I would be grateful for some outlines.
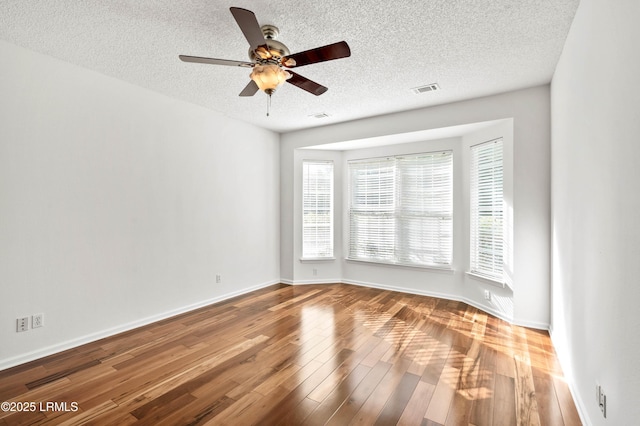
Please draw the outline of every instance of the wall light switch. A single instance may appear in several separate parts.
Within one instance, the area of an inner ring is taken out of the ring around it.
[[[29,318],[27,317],[17,318],[17,332],[21,332],[28,331],[28,324]]]

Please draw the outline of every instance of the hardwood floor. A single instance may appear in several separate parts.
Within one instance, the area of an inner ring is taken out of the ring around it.
[[[374,289],[339,284],[298,286],[277,285],[0,372],[0,401],[35,404],[35,411],[17,412],[0,411],[0,425],[47,424],[251,425],[350,425],[579,425],[580,420],[546,332],[513,326],[464,303]]]

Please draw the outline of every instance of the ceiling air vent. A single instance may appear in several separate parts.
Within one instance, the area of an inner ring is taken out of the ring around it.
[[[415,94],[419,94],[439,90],[439,87],[437,83],[432,83],[434,84],[423,85],[425,86],[416,87],[411,89]]]

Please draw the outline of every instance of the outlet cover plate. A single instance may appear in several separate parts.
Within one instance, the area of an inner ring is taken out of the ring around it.
[[[38,328],[44,326],[44,314],[40,313],[38,314],[34,314],[32,317],[32,328]]]

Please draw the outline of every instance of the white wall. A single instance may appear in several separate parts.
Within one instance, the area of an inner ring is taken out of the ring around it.
[[[0,91],[2,98],[0,105],[0,369],[234,294],[279,281],[279,135],[227,118],[215,113],[0,41]],[[45,313],[45,327],[17,334],[15,319],[37,313]],[[216,273],[222,276],[221,284],[215,284]]]
[[[582,0],[576,15],[552,83],[552,240],[553,252],[552,285],[553,291],[552,336],[566,376],[570,381],[587,425],[636,425],[640,416],[640,317],[637,313],[640,290],[637,279],[640,275],[640,140],[640,56],[638,48],[640,41],[640,3],[636,0]],[[594,397],[596,381],[602,386],[607,396],[608,413],[605,421]]]
[[[486,307],[495,311],[510,310],[514,322],[546,329],[549,323],[549,150],[549,87],[543,86],[500,95],[428,108],[294,132],[282,135],[280,158],[281,170],[281,276],[289,282],[306,282],[310,280],[306,266],[299,263],[299,233],[296,229],[297,191],[296,179],[299,157],[296,152],[302,148],[338,142],[406,133],[494,120],[513,119],[512,153],[513,235],[514,252],[513,271],[514,291],[498,289],[479,281],[465,277],[460,267],[454,276],[434,271],[418,273],[414,269],[343,262],[341,268],[331,268],[331,272],[342,270],[344,281],[375,284],[397,289],[444,295],[469,301],[476,305],[485,305],[481,289],[490,288],[500,297],[495,302],[504,304]],[[320,282],[336,277],[319,275],[316,279]],[[461,254],[460,244],[454,250]]]

